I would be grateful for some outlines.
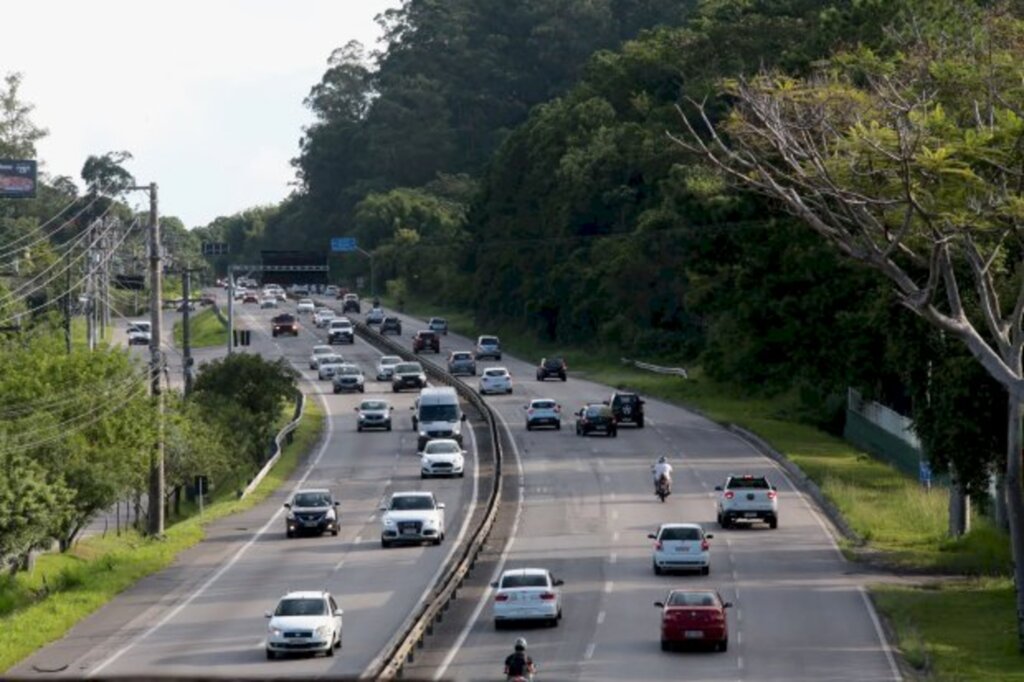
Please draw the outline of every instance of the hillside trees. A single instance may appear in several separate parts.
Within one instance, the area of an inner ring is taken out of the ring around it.
[[[1021,406],[1024,401],[1024,289],[1021,276],[1021,148],[1024,93],[1015,67],[1024,57],[1024,23],[1006,12],[950,3],[941,22],[918,22],[892,54],[861,50],[833,58],[830,68],[801,79],[772,71],[733,83],[729,90],[737,105],[721,125],[700,106],[696,124],[684,118],[689,133],[680,141],[688,149],[702,152],[717,167],[739,183],[772,198],[833,245],[844,256],[863,263],[885,276],[902,305],[958,341],[1008,394],[1005,487],[1016,576],[1019,645],[1024,652],[1024,493],[1021,486]]]

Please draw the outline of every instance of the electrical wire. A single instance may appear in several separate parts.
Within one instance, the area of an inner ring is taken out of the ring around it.
[[[96,194],[92,200],[66,221],[62,223],[50,232],[27,244],[20,244],[20,242],[31,238],[37,233],[45,229],[45,226],[54,221],[56,217],[72,206],[79,200],[76,199],[53,218],[18,238],[6,244],[0,246],[0,264],[6,265],[14,261],[5,260],[21,251],[31,248],[40,243],[49,240],[62,229],[76,220],[92,206],[101,196]],[[64,245],[57,245],[58,249]]]
[[[34,401],[9,401],[4,404],[10,406],[0,409],[0,418],[12,419],[39,411],[51,412],[56,408],[77,403],[84,397],[90,397],[129,390],[139,379],[136,375],[126,380],[122,379],[119,383],[103,387],[95,385],[81,386],[57,396],[53,396]],[[59,386],[49,386],[49,390],[64,390]]]

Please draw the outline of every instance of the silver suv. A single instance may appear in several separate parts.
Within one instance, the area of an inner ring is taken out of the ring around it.
[[[485,358],[493,358],[500,361],[502,358],[502,354],[499,337],[493,336],[489,336],[485,335],[479,337],[476,345],[475,358],[479,360]]]
[[[448,372],[453,375],[463,375],[476,376],[476,363],[473,354],[467,351],[452,351],[449,355],[447,363]]]

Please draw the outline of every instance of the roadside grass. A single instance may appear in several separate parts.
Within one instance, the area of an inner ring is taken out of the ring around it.
[[[213,309],[207,309],[190,317],[191,347],[197,348],[227,345],[227,326],[222,322]],[[180,348],[183,344],[183,333],[184,329],[182,321],[176,321],[174,325],[173,332],[175,345]]]
[[[168,526],[163,539],[149,539],[131,530],[119,536],[85,538],[66,554],[47,554],[40,557],[34,571],[0,578],[0,658],[0,671],[5,671],[43,646],[60,638],[74,625],[142,578],[169,566],[179,553],[203,540],[205,524],[222,517],[249,509],[264,500],[292,474],[300,462],[319,440],[323,427],[323,412],[317,400],[310,397],[292,443],[286,444],[277,463],[251,495],[243,500],[237,500],[230,485],[225,487],[205,509],[202,518],[194,515]]]
[[[927,679],[987,682],[994,680],[1011,680],[1024,681],[1024,669],[1017,647],[1013,583],[1009,578],[983,578],[962,582],[941,583],[925,587],[907,587],[892,585],[877,585],[872,587],[873,598],[879,609],[888,619],[897,636],[900,653],[916,672]]]

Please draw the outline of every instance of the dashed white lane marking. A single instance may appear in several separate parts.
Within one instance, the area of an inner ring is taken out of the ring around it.
[[[347,559],[342,559],[334,566],[333,571],[336,572],[342,568],[346,563]]]
[[[596,649],[596,643],[590,643],[587,647],[586,652],[585,650],[584,658],[587,660],[591,659]]]
[[[732,573],[732,577],[733,581],[737,581],[738,579],[738,574],[736,570],[734,568],[731,573]]]
[[[614,492],[610,492],[609,494],[609,498],[614,501],[616,498],[616,493]]]
[[[604,623],[606,616],[606,612],[604,611],[600,611],[597,617],[597,624],[600,625]]]
[[[613,564],[617,563],[618,558],[618,554],[616,553],[612,553],[609,558],[609,563]]]
[[[267,640],[264,636],[264,638],[261,638],[257,645],[256,645],[258,649],[263,649],[266,645]]]
[[[613,541],[617,542],[618,541],[620,536],[620,532],[619,531],[615,531],[613,534]]]
[[[376,517],[376,514],[370,514],[367,520],[370,522],[374,521]]]
[[[743,622],[742,621],[742,610],[737,608],[736,613],[736,617],[737,623]]]
[[[619,514],[618,510],[612,510],[611,515],[612,520],[617,520],[619,516]]]
[[[737,664],[739,669],[743,669],[744,665],[743,657],[739,656],[737,659]]]
[[[737,634],[737,644],[742,644],[742,631],[738,631]]]
[[[613,591],[614,587],[614,581],[606,581],[604,586],[604,590],[606,593],[610,593]]]
[[[606,474],[603,477],[604,482],[607,483],[611,483],[612,479],[610,475]],[[596,453],[596,448],[595,451]]]
[[[360,536],[356,536],[353,542],[353,544],[360,544],[362,540],[362,537]]]

